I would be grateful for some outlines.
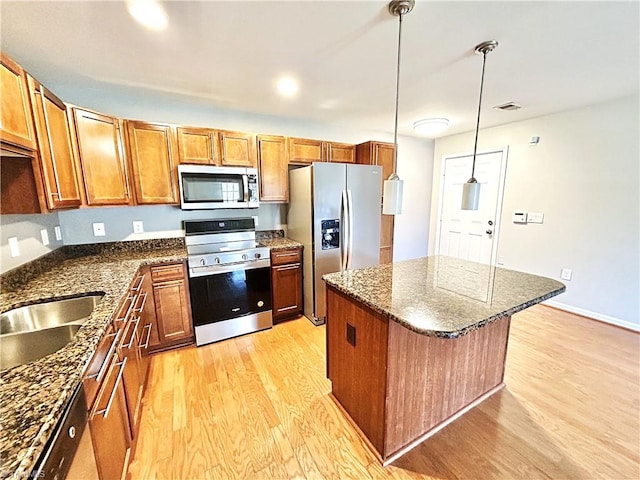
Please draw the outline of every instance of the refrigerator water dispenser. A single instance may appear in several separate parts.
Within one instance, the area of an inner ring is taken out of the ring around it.
[[[321,220],[322,250],[336,249],[340,247],[339,239],[340,235],[339,219],[333,219],[329,220]]]

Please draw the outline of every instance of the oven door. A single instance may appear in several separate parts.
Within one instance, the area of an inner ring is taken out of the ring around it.
[[[213,271],[208,274],[200,276],[190,276],[189,283],[193,322],[196,327],[271,310],[271,273],[270,266],[264,266],[264,262],[251,262],[256,265],[241,264],[234,267],[222,267],[219,272]]]

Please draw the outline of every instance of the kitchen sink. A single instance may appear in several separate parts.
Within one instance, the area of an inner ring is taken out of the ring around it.
[[[0,314],[0,368],[3,370],[33,361],[55,352],[67,345],[73,338],[82,325],[89,317],[98,303],[103,299],[104,295],[89,295],[69,299],[46,302],[17,308]]]

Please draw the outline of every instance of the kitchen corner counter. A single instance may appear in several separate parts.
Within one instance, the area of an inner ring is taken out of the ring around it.
[[[443,256],[433,256],[390,264],[329,274],[322,276],[328,285],[417,333],[434,337],[454,338],[462,336],[504,316],[508,316],[562,293],[567,288],[562,283],[548,278]]]
[[[273,251],[283,250],[295,248],[302,248],[303,246],[301,243],[284,237],[274,237],[270,238],[261,238],[257,241],[264,246],[269,248]]]
[[[0,312],[26,305],[96,293],[105,295],[88,320],[84,323],[70,343],[60,350],[39,360],[0,372],[0,461],[0,478],[25,478],[29,475],[74,391],[79,384],[98,343],[122,300],[127,294],[129,285],[141,265],[186,261],[186,251],[183,246],[173,245],[168,248],[156,248],[145,250],[106,249],[86,255],[63,259],[22,285],[5,287],[0,295]]]

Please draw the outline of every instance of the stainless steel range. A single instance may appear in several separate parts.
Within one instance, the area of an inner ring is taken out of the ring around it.
[[[253,218],[236,218],[199,221],[184,221],[185,241],[188,255],[189,277],[189,286],[196,343],[199,346],[272,327],[270,256],[269,248],[258,246],[255,240],[255,227]]]

